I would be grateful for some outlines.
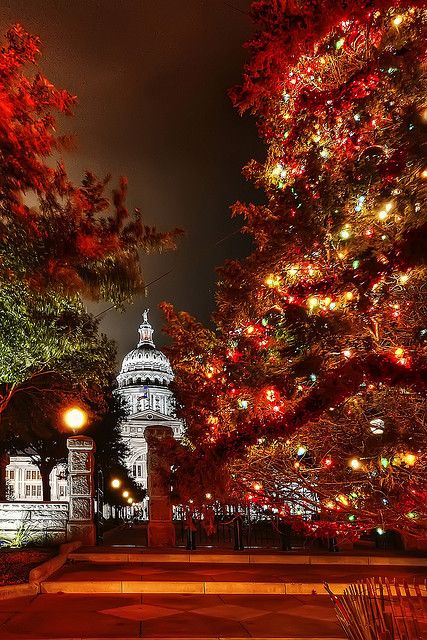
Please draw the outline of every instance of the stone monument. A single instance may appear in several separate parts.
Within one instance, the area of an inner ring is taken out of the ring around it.
[[[94,521],[94,458],[95,444],[91,437],[84,436],[74,436],[67,439],[68,457],[68,483],[69,505],[69,520],[67,526],[67,541],[79,540],[85,545],[94,545],[96,541],[96,529]]]
[[[170,468],[170,462],[159,451],[159,444],[165,437],[173,437],[173,431],[170,427],[162,426],[151,426],[145,428],[145,436],[148,447],[148,482],[149,504],[148,547],[175,547],[175,528],[172,519],[172,506],[170,500],[170,488],[169,484]]]

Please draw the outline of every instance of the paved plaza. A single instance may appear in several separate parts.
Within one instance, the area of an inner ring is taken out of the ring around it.
[[[241,638],[325,640],[344,637],[329,597],[324,594],[323,581],[329,582],[336,593],[343,586],[363,577],[380,576],[424,584],[427,572],[425,566],[358,565],[345,563],[345,557],[332,556],[334,564],[313,565],[277,563],[251,564],[221,562],[221,556],[216,556],[217,562],[134,561],[135,555],[130,552],[125,563],[122,553],[109,555],[110,563],[84,560],[87,556],[98,557],[102,550],[89,554],[83,550],[74,554],[73,559],[41,583],[41,594],[29,597],[0,601],[0,640],[70,640],[114,638],[125,640],[132,638],[160,638],[164,640],[176,638],[237,640]]]
[[[144,595],[118,594],[112,595],[44,594],[31,598],[24,598],[0,602],[0,639],[5,640],[20,639],[137,638],[290,638],[343,638],[343,634],[335,620],[335,614],[327,596],[227,595],[186,595],[178,594]]]

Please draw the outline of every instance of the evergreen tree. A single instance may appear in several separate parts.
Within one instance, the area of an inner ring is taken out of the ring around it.
[[[253,2],[252,15],[259,29],[249,45],[251,54],[242,85],[231,92],[236,107],[253,112],[268,150],[265,162],[250,162],[244,172],[267,196],[264,205],[236,203],[232,213],[244,216],[243,232],[251,235],[254,250],[245,260],[228,262],[220,271],[214,333],[165,305],[171,335],[176,339],[170,353],[177,373],[177,389],[188,427],[188,446],[180,451],[182,462],[177,478],[184,499],[192,497],[198,484],[189,482],[189,473],[200,471],[199,502],[209,493],[215,498],[245,500],[262,505],[316,535],[339,533],[353,537],[373,528],[380,534],[389,528],[425,538],[427,521],[426,462],[427,313],[425,301],[427,240],[426,186],[427,164],[425,151],[427,120],[425,57],[427,14],[422,2],[406,1],[261,0]],[[205,478],[209,464],[220,472]]]

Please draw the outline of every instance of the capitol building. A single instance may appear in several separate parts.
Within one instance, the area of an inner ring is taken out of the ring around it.
[[[171,427],[175,438],[180,439],[184,430],[182,421],[178,420],[175,413],[175,399],[169,386],[174,377],[169,360],[160,350],[156,349],[153,339],[153,329],[148,320],[148,311],[144,310],[143,321],[139,328],[139,340],[136,348],[129,352],[124,358],[120,372],[117,378],[118,387],[116,391],[125,401],[128,408],[129,414],[126,420],[122,425],[122,436],[127,443],[131,452],[127,465],[131,475],[143,488],[147,490],[147,443],[144,436],[145,428],[154,425]]]
[[[182,421],[177,419],[175,413],[175,401],[172,391],[168,388],[174,377],[169,360],[160,350],[156,349],[153,339],[153,329],[148,320],[148,310],[143,312],[143,320],[139,328],[139,340],[135,348],[126,355],[117,378],[117,388],[115,392],[124,399],[128,409],[128,416],[121,426],[122,437],[128,445],[130,453],[127,463],[130,474],[142,488],[147,489],[147,444],[144,434],[146,426],[157,425],[170,427],[177,440],[181,438],[184,430]],[[6,469],[8,500],[29,501],[42,501],[42,484],[40,472],[29,456],[10,456],[10,462]],[[53,501],[63,501],[68,499],[65,465],[59,465],[51,472],[50,481]],[[147,509],[147,501],[143,501],[143,514]]]

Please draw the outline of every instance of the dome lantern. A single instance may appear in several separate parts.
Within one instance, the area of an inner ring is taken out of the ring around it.
[[[152,338],[154,331],[151,325],[148,321],[148,309],[145,309],[143,313],[143,321],[139,327],[139,334],[140,338],[139,342],[137,346],[140,347],[145,345],[149,345],[155,347],[154,343]]]

